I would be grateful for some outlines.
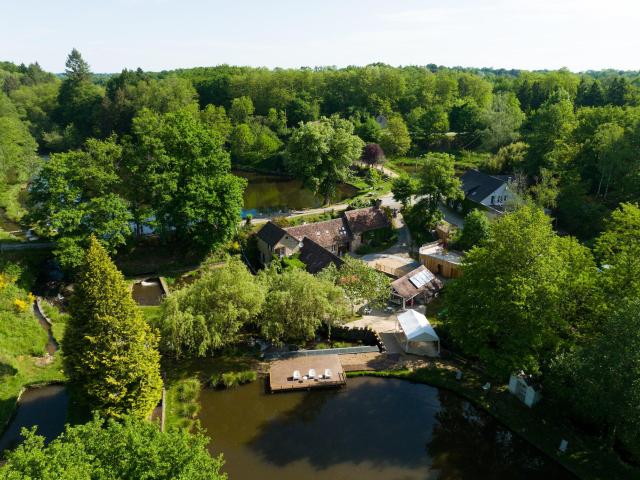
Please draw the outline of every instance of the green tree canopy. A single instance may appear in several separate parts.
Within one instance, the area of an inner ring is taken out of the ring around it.
[[[200,114],[203,125],[204,124],[219,135],[223,142],[227,141],[232,130],[231,122],[226,112],[224,107],[209,104],[202,110]]]
[[[407,175],[401,175],[401,176],[394,178],[392,182],[392,191],[394,200],[400,202],[405,209],[409,204],[413,195],[415,195],[418,187],[418,181]]]
[[[261,279],[267,287],[266,299],[258,322],[262,335],[269,340],[277,343],[286,342],[299,342],[312,339],[322,323],[330,325],[341,322],[346,316],[348,312],[344,291],[328,279],[312,275],[301,269],[287,269],[279,274],[274,267],[261,272]]]
[[[464,197],[460,180],[456,177],[454,165],[455,159],[452,155],[439,153],[430,153],[426,155],[425,162],[421,170],[415,194],[419,196],[416,204],[405,212],[404,216],[416,240],[421,241],[426,239],[428,234],[442,218],[442,214],[439,209],[440,203],[462,201]]]
[[[165,113],[174,112],[189,107],[197,110],[196,91],[188,80],[174,75],[170,75],[161,79],[150,78],[142,71],[131,72],[126,70],[120,74],[111,78],[108,82],[106,88],[106,95],[102,105],[103,129],[105,136],[114,132],[120,135],[130,133],[133,117],[145,107],[157,113]]]
[[[92,236],[71,303],[70,314],[62,345],[64,352],[64,370],[72,386],[88,404],[91,409],[112,417],[130,414],[143,418],[149,415],[160,399],[162,387],[157,336],[145,322],[139,309],[132,298],[130,288],[100,243]]]
[[[605,223],[605,229],[596,240],[595,252],[603,269],[602,280],[606,291],[610,309],[615,309],[615,304],[627,298],[634,298],[640,296],[640,207],[636,204],[625,203],[611,213],[610,217]]]
[[[567,407],[584,419],[605,427],[608,434],[607,447],[612,448],[618,434],[637,450],[640,446],[638,442],[638,433],[640,426],[640,303],[637,297],[616,305],[615,310],[602,321],[595,334],[590,336],[576,348],[554,360],[551,367],[551,377],[548,383],[555,395],[566,403]]]
[[[323,196],[326,204],[335,193],[338,183],[346,181],[351,164],[360,158],[364,142],[353,134],[353,125],[349,121],[334,117],[330,118],[322,117],[320,120],[303,124],[293,132],[287,150],[286,166],[290,172],[302,178],[306,185]]]
[[[235,342],[239,331],[247,322],[254,320],[261,310],[265,296],[264,287],[247,269],[239,258],[232,258],[223,266],[215,267],[204,273],[200,279],[167,297],[162,305],[162,314],[158,324],[161,334],[161,350],[177,357],[188,356],[204,356],[210,352]]]
[[[382,305],[388,300],[390,293],[390,281],[388,277],[382,273],[372,268],[365,262],[361,260],[346,256],[342,265],[338,269],[333,263],[325,268],[319,275],[334,282],[335,284],[343,289],[347,298],[351,304],[352,310],[357,306],[364,303],[369,303],[375,305]]]
[[[133,479],[160,480],[226,480],[226,474],[222,473],[223,456],[213,457],[207,451],[208,438],[201,433],[191,434],[183,430],[174,430],[164,433],[153,423],[129,416],[119,422],[95,418],[86,424],[66,427],[64,434],[45,446],[45,438],[32,431],[27,433],[24,442],[13,451],[8,453],[7,463],[0,468],[0,477],[4,480],[37,480],[54,479],[76,480],[97,479],[110,480]]]
[[[541,168],[547,168],[555,171],[567,161],[568,157],[570,137],[576,125],[573,104],[566,91],[558,90],[551,95],[540,108],[533,113],[523,125],[523,139],[529,146],[526,164],[528,173],[533,176],[537,175]]]
[[[274,155],[282,147],[282,143],[275,133],[268,127],[252,121],[250,124],[244,123],[236,125],[231,132],[230,138],[231,152],[234,160],[242,164],[248,164],[257,163]]]
[[[411,145],[411,138],[406,124],[400,115],[392,115],[387,121],[386,127],[381,132],[379,138],[379,144],[388,156],[401,156],[407,153]]]
[[[58,95],[58,107],[54,113],[57,123],[64,129],[69,129],[66,134],[66,141],[69,147],[76,147],[89,137],[98,134],[100,129],[100,112],[104,90],[91,82],[91,73],[88,65],[78,51],[74,48],[67,58],[66,65],[66,76],[61,85]]]
[[[467,253],[463,267],[463,276],[448,284],[445,298],[448,309],[448,325],[456,342],[466,353],[478,358],[488,366],[491,371],[502,376],[520,370],[532,373],[538,373],[541,365],[550,360],[563,342],[573,338],[594,319],[593,312],[599,307],[599,295],[596,287],[597,273],[594,261],[589,250],[570,238],[559,237],[552,231],[550,219],[537,207],[527,204],[516,211],[504,215],[490,225],[488,238],[480,245]]]
[[[129,223],[131,217],[126,200],[118,194],[120,181],[117,170],[122,158],[122,149],[115,141],[115,137],[102,141],[91,139],[86,142],[83,150],[73,151],[51,155],[31,184],[28,202],[29,206],[29,218],[40,232],[58,242],[54,252],[65,267],[76,268],[82,261],[90,235],[95,235],[111,254],[125,243],[127,238],[132,233]]]
[[[136,180],[129,193],[133,205],[149,204],[155,217],[155,225],[165,236],[175,231],[178,237],[191,239],[208,246],[227,240],[233,233],[240,218],[246,181],[231,174],[229,155],[222,149],[221,138],[217,135],[212,135],[209,129],[201,122],[197,113],[188,108],[175,112],[160,115],[144,108],[134,119],[131,150],[126,157],[126,168],[134,173]]]
[[[65,72],[66,78],[75,83],[89,81],[91,77],[91,71],[88,63],[83,59],[81,54],[77,49],[73,48],[66,60],[65,65]]]
[[[485,128],[480,132],[481,136],[481,145],[484,150],[494,151],[517,140],[520,135],[519,131],[522,124],[525,119],[525,115],[520,108],[520,104],[515,94],[509,92],[505,92],[494,95],[490,109],[483,111],[481,122]]]
[[[26,181],[34,170],[38,162],[36,152],[37,146],[26,125],[20,118],[10,99],[0,92],[0,187],[18,183]]]
[[[254,112],[254,106],[251,97],[243,96],[238,98],[233,99],[229,113],[229,116],[233,123],[236,124],[247,123]]]
[[[456,247],[457,247],[463,250],[469,250],[474,246],[479,245],[488,238],[490,223],[485,212],[478,209],[474,209],[465,216],[464,223],[460,236],[456,240]]]

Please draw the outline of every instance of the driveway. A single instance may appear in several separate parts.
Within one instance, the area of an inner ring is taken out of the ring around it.
[[[375,311],[369,315],[365,315],[360,319],[344,325],[349,328],[361,328],[368,327],[375,331],[379,334],[387,349],[387,354],[402,354],[403,351],[395,336],[396,326],[396,313],[391,314],[381,311]]]

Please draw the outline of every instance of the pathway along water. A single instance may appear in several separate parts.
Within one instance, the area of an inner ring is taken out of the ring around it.
[[[345,389],[265,395],[261,382],[224,391],[204,390],[200,397],[202,408],[199,419],[212,438],[211,454],[224,453],[229,479],[294,480],[350,480],[363,477],[369,480],[480,479],[561,479],[573,477],[560,466],[540,453],[489,416],[453,393],[428,386],[395,379],[352,378]]]

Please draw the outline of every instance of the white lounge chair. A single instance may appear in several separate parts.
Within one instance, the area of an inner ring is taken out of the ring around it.
[[[308,374],[308,378],[312,379],[316,377],[316,373],[315,369],[310,369]]]
[[[332,373],[330,369],[325,369],[324,374],[324,378],[330,379],[332,375]]]
[[[294,370],[293,375],[293,381],[298,381],[302,378],[301,377],[300,371],[296,370]]]

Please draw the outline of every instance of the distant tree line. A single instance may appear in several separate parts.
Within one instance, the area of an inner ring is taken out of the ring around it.
[[[621,203],[640,200],[640,161],[635,153],[639,141],[640,81],[638,72],[603,72],[536,71],[448,68],[433,65],[400,67],[377,64],[362,67],[281,69],[222,66],[159,72],[124,70],[119,74],[95,76],[77,49],[68,56],[64,75],[45,73],[36,63],[28,66],[0,63],[0,122],[6,125],[0,138],[0,183],[19,186],[39,172],[37,153],[95,152],[100,142],[111,143],[112,172],[107,188],[94,192],[81,186],[62,187],[86,191],[79,213],[64,226],[54,217],[69,205],[31,205],[32,221],[49,236],[55,231],[71,246],[94,232],[111,250],[122,243],[122,226],[133,219],[139,232],[145,222],[167,235],[214,243],[229,234],[230,219],[238,214],[242,183],[231,178],[227,164],[288,173],[299,178],[328,201],[337,184],[348,176],[348,163],[361,157],[365,145],[364,159],[446,153],[452,155],[455,164],[470,151],[484,154],[473,165],[494,174],[519,174],[521,186],[539,205],[552,210],[560,228],[583,239],[591,239],[602,229],[605,216]],[[43,169],[41,181],[35,180],[34,198],[49,194],[41,189],[53,167]],[[99,213],[102,200],[109,202],[115,213],[113,220]],[[207,216],[217,197],[231,198]],[[186,155],[193,166],[180,171]],[[52,156],[52,164],[71,162]],[[201,195],[206,191],[218,192],[212,196]]]

